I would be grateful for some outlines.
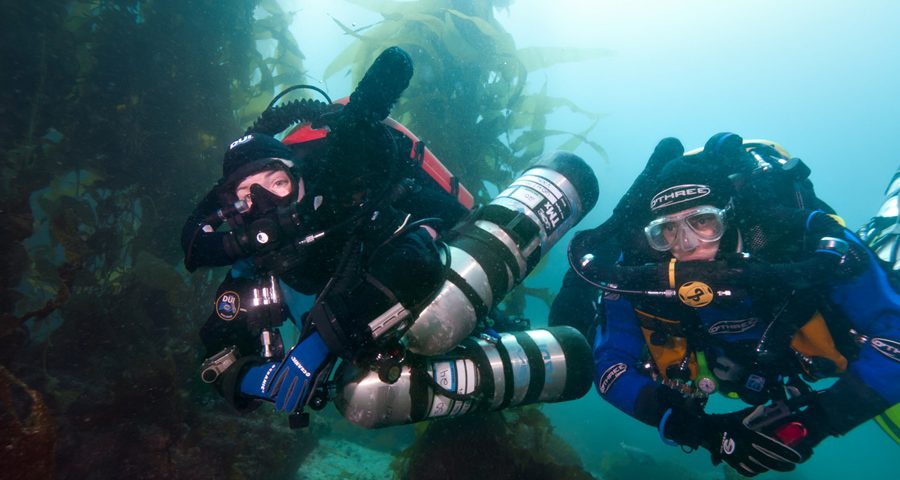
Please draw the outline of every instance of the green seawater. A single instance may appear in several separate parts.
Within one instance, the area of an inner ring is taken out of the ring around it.
[[[559,65],[528,76],[535,89],[546,84],[550,95],[566,96],[584,109],[604,114],[593,134],[609,155],[601,159],[586,149],[577,151],[593,166],[600,182],[600,202],[576,230],[601,223],[641,169],[657,141],[670,135],[681,139],[687,149],[701,147],[709,136],[727,130],[749,138],[766,138],[779,143],[810,166],[817,193],[855,229],[869,219],[881,205],[884,191],[898,164],[894,146],[900,127],[900,95],[894,85],[900,73],[900,5],[887,1],[842,2],[716,1],[518,1],[496,15],[520,46],[602,47],[611,50],[608,58]],[[661,443],[655,430],[637,422],[605,402],[593,390],[580,400],[542,407],[552,418],[558,434],[578,450],[587,469],[599,475],[604,454],[644,450],[654,459],[686,466],[700,478],[722,478],[722,467],[712,468],[704,451],[687,454]],[[829,439],[817,448],[812,458],[791,474],[767,474],[764,478],[804,478],[835,479],[890,475],[896,464],[898,446],[872,421],[842,437]],[[567,267],[565,249],[570,233],[553,249],[547,267],[525,284],[556,289]],[[322,9],[364,25],[369,17],[365,13],[335,6]],[[535,327],[546,323],[547,307],[531,299],[527,312]],[[585,126],[560,112],[549,119],[556,128],[577,131]],[[329,62],[328,51],[308,52],[307,65],[313,73],[317,62]],[[321,35],[297,30],[302,39]]]
[[[189,274],[184,268],[178,239],[182,222],[221,173],[221,154],[274,96],[277,84],[312,83],[337,99],[352,93],[355,70],[326,71],[335,59],[393,11],[414,4],[453,4],[438,19],[463,18],[458,10],[487,1],[263,0],[4,1],[0,114],[0,242],[4,280],[0,293],[0,468],[11,478],[389,478],[397,454],[417,441],[422,425],[364,431],[341,418],[332,405],[314,414],[312,428],[295,433],[267,406],[248,416],[235,415],[197,376],[202,354],[197,331],[209,313],[211,295],[225,271]],[[817,193],[855,230],[881,207],[885,187],[900,163],[896,145],[900,136],[900,2],[892,0],[496,0],[493,15],[518,49],[603,49],[530,72],[523,90],[572,104],[547,114],[545,129],[567,133],[545,138],[544,151],[562,147],[578,132],[588,139],[574,150],[594,169],[601,187],[598,205],[550,251],[542,267],[524,284],[556,293],[567,268],[566,247],[574,232],[604,222],[662,137],[678,137],[689,150],[721,131],[776,141],[810,167]],[[641,466],[629,478],[726,478],[724,468],[711,466],[705,451],[688,454],[660,442],[657,432],[611,407],[592,389],[582,400],[541,406],[552,422],[554,433],[578,453],[585,468],[598,478],[621,458]],[[894,478],[899,447],[872,421],[839,438],[826,439],[807,462],[790,474],[768,474],[761,478],[828,479]],[[529,296],[525,311],[534,328],[547,325],[548,306]],[[481,459],[501,477],[506,466],[484,450]],[[452,143],[465,146],[475,141],[460,134]],[[449,118],[454,126],[476,121],[472,118]],[[501,184],[479,188],[496,195]],[[415,75],[436,75],[420,67]],[[432,136],[458,131],[447,127]]]

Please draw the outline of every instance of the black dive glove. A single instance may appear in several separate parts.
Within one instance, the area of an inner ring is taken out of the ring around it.
[[[852,375],[844,375],[835,385],[817,394],[815,399],[802,411],[788,415],[755,430],[747,427],[747,416],[756,409],[773,407],[756,407],[724,415],[709,415],[707,426],[703,427],[704,436],[701,445],[711,451],[713,462],[725,461],[743,475],[750,476],[769,470],[786,471],[794,469],[796,465],[805,461],[812,455],[814,447],[827,437],[843,435],[891,406],[875,392]]]
[[[769,434],[751,430],[742,421],[754,409],[751,408],[727,414],[708,415],[701,429],[704,434],[700,444],[711,453],[711,460],[715,466],[723,460],[744,476],[754,476],[769,470],[785,472],[795,469],[797,464],[804,462],[812,455],[812,448],[803,442],[790,446],[785,443],[774,433],[775,429]]]
[[[268,215],[257,219],[247,225],[239,225],[231,230],[225,240],[225,250],[235,258],[243,258],[270,251],[281,245],[286,236],[278,221],[277,213],[273,212]]]
[[[742,475],[750,477],[770,470],[786,472],[795,469],[798,464],[807,460],[812,454],[813,443],[802,441],[795,442],[780,439],[777,432],[796,427],[792,422],[783,421],[762,431],[752,430],[744,424],[744,420],[756,407],[725,414],[690,413],[673,409],[665,416],[661,425],[661,433],[664,438],[694,449],[702,447],[710,452],[712,464],[717,465],[724,461]]]
[[[289,244],[294,240],[299,240],[311,232],[308,226],[311,222],[308,213],[311,208],[311,196],[297,201],[294,193],[281,197],[274,194],[258,184],[254,184],[250,188],[252,203],[249,210],[240,212],[228,221],[232,229],[224,240],[226,251],[236,259],[276,250],[280,247]]]

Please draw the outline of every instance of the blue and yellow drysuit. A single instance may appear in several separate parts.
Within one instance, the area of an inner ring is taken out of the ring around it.
[[[697,394],[698,376],[711,375],[725,391],[733,392],[750,403],[759,404],[769,399],[764,397],[778,377],[761,370],[754,352],[778,306],[778,292],[762,290],[741,298],[718,298],[708,306],[696,308],[678,304],[677,300],[653,300],[639,296],[606,291],[600,303],[600,316],[603,321],[594,341],[595,384],[601,396],[626,414],[656,427],[682,395],[672,395],[672,389],[682,389],[682,393]],[[793,350],[805,353],[781,352],[783,359],[825,357],[837,382],[812,397],[823,435],[841,435],[900,401],[900,298],[885,270],[870,250],[851,232],[842,228],[839,234],[852,246],[832,279],[818,278],[813,288],[818,291],[815,308],[824,314],[831,333],[822,341],[819,320],[810,321],[793,338]],[[673,348],[699,350],[703,355],[690,357],[690,383],[668,377],[667,366],[647,354],[648,350]],[[778,364],[783,375],[801,371],[806,378],[821,376],[821,372],[811,372],[790,361]],[[809,348],[809,339],[818,344]],[[810,218],[823,214],[814,211]]]

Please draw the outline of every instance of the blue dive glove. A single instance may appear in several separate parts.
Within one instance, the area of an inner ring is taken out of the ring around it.
[[[250,368],[240,381],[240,392],[246,395],[275,402],[275,410],[291,413],[304,404],[309,395],[315,379],[329,354],[328,349],[318,333],[314,333],[293,347],[283,361],[267,363]]]

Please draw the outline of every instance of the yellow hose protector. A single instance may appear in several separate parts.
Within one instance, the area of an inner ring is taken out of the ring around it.
[[[675,286],[675,265],[677,260],[674,257],[670,259],[668,271],[669,288],[674,290]]]

